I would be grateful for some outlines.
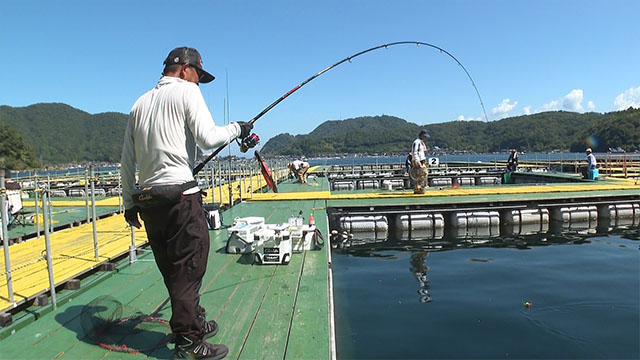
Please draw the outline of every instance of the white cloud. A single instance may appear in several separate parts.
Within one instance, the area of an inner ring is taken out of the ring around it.
[[[587,108],[589,111],[593,111],[596,107],[593,101],[588,101],[587,106]]]
[[[531,106],[525,106],[523,109],[524,114],[526,115],[530,115],[531,113]]]
[[[617,110],[624,110],[630,107],[640,108],[640,86],[636,88],[631,88],[627,90],[623,93],[618,95],[615,100],[614,104],[617,108]]]
[[[563,101],[563,108],[572,111],[582,111],[583,109],[582,103],[584,99],[583,89],[573,89],[570,93],[564,96]]]
[[[539,108],[535,111],[536,113],[540,112],[553,111],[558,110],[559,102],[558,100],[552,100],[552,101],[546,104]]]
[[[472,118],[474,117],[466,117],[463,115],[459,115],[457,119],[457,120],[462,121],[481,121],[483,120],[482,117]]]
[[[493,108],[491,112],[491,114],[495,116],[499,119],[506,117],[508,117],[510,112],[514,109],[518,102],[516,101],[512,104],[510,103],[510,99],[507,98],[502,100],[502,101],[498,106]]]

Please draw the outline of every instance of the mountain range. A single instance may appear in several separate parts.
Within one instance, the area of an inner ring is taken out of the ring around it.
[[[408,152],[411,143],[421,129],[426,129],[431,135],[428,144],[431,150],[440,149],[449,151],[464,150],[479,152],[491,152],[514,148],[530,152],[537,151],[569,150],[582,152],[587,147],[592,147],[597,152],[606,152],[608,148],[621,148],[627,151],[640,151],[640,109],[630,108],[626,110],[602,114],[598,113],[578,113],[557,111],[512,117],[490,122],[470,121],[454,121],[421,126],[391,115],[367,116],[349,119],[325,121],[308,134],[293,135],[286,133],[280,134],[268,140],[262,147],[261,152],[266,155],[300,155],[313,156],[356,153],[365,154],[403,154]],[[127,114],[112,112],[91,114],[62,103],[42,103],[23,107],[0,106],[0,168],[15,170],[63,164],[90,162],[119,162],[125,128],[128,118]]]
[[[62,103],[42,103],[23,107],[0,106],[0,123],[4,123],[15,129],[22,137],[27,145],[33,149],[35,157],[42,165],[71,163],[94,162],[119,162],[121,152],[124,133],[128,118],[127,114],[112,112],[91,114]]]
[[[432,150],[455,151],[465,150],[479,152],[494,152],[512,148],[528,152],[565,151],[583,152],[588,146],[597,152],[605,152],[610,148],[620,147],[628,151],[640,150],[640,109],[630,108],[626,110],[603,114],[597,113],[579,113],[560,111],[547,112],[507,118],[497,121],[486,122],[476,121],[455,121],[421,126],[393,116],[385,115],[324,122],[308,134],[296,135],[285,133],[277,135],[265,143],[260,152],[269,155],[303,155],[310,156],[352,153],[375,153],[400,154],[408,152],[411,144],[421,129],[425,129],[431,134],[427,144]]]

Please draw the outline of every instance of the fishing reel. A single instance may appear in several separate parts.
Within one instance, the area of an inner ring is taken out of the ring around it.
[[[246,137],[239,143],[241,153],[246,153],[248,150],[258,145],[260,140],[257,134],[253,133],[252,133]]]

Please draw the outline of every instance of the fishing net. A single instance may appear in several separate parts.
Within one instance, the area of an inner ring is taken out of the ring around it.
[[[428,172],[426,167],[412,167],[409,173],[412,180],[422,185],[425,183]]]
[[[142,352],[147,352],[166,345],[171,339],[171,330],[168,321],[154,316],[144,314],[132,307],[124,304],[109,296],[103,296],[95,299],[83,307],[80,317],[82,329],[86,337],[97,345],[107,350],[136,354]]]

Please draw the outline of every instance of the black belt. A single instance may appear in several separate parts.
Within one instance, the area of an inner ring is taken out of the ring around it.
[[[132,195],[132,199],[136,206],[143,208],[147,208],[176,203],[183,197],[183,192],[197,186],[197,182],[195,180],[179,185],[161,185],[146,187],[135,191]]]

